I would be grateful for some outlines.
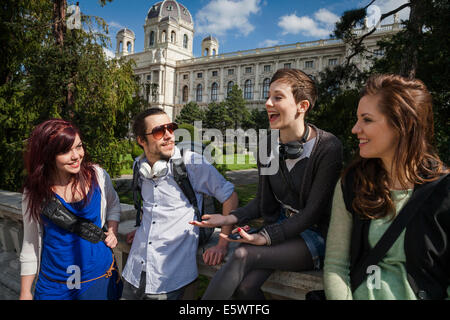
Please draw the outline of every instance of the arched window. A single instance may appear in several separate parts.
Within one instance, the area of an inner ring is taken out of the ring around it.
[[[182,94],[182,102],[187,102],[188,100],[188,87],[187,85],[183,87]]]
[[[217,101],[218,99],[218,84],[215,82],[214,82],[211,87],[211,101]]]
[[[175,31],[172,31],[171,34],[171,43],[176,43],[176,35]]]
[[[151,31],[150,33],[149,42],[149,46],[153,46],[155,42],[155,35],[154,31]]]
[[[198,84],[197,86],[196,93],[196,100],[197,102],[201,102],[202,100],[202,84]]]
[[[188,36],[185,34],[183,38],[183,48],[187,49],[188,47]]]
[[[229,81],[227,85],[227,97],[228,97],[230,92],[231,92],[233,85],[234,87],[234,83],[233,81]]]
[[[209,54],[209,50],[207,47],[204,52],[204,56],[208,56]]]
[[[163,31],[161,37],[161,42],[165,43],[167,40],[166,31]]]
[[[244,99],[249,100],[253,99],[253,88],[252,81],[250,80],[246,80],[244,86]]]
[[[130,53],[132,52],[132,43],[131,42],[127,42],[127,52]]]
[[[212,55],[215,56],[216,54],[216,49],[213,49],[212,51]]]
[[[263,94],[262,98],[265,99],[267,99],[269,95],[270,82],[270,78],[266,78],[265,80],[264,78],[263,85]]]

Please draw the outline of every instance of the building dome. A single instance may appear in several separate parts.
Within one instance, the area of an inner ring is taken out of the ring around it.
[[[202,42],[211,41],[218,43],[218,40],[214,37],[211,35],[209,35],[203,39]]]
[[[133,31],[129,29],[125,28],[122,29],[117,32],[117,35],[121,35],[123,34],[128,35],[134,37],[135,37],[135,35]]]
[[[189,11],[186,7],[174,0],[164,0],[153,5],[149,10],[147,16],[147,20],[158,18],[159,20],[172,18],[180,22],[184,22],[189,24],[193,24],[193,20],[191,15]]]

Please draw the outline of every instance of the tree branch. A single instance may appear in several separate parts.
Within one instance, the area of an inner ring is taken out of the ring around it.
[[[398,12],[407,7],[411,7],[411,3],[407,2],[409,3],[404,4],[397,8],[387,13],[383,14],[380,18],[380,22],[386,18]],[[371,31],[361,36],[355,44],[352,44],[352,47],[360,47],[365,39],[376,31],[376,27],[374,27]],[[346,58],[346,66],[348,66],[350,62],[351,59],[355,56],[360,53],[357,49],[353,53]],[[372,0],[365,8],[366,8],[372,4],[376,0]]]

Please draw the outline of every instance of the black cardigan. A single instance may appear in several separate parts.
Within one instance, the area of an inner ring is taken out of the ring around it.
[[[432,195],[422,204],[420,209],[406,227],[404,245],[406,260],[407,279],[418,299],[443,299],[447,297],[447,289],[450,285],[450,248],[449,244],[450,222],[450,175],[448,175],[436,186]],[[353,186],[353,172],[351,171],[346,175],[344,185],[342,185],[343,193],[348,193],[344,197],[347,210],[352,213],[353,221],[350,255],[350,280],[353,275],[352,271],[359,265],[371,248],[368,242],[368,235],[371,220],[362,218],[354,212],[351,203],[355,193],[351,189],[343,186]],[[352,287],[352,291],[357,289]]]
[[[252,219],[263,217],[265,224],[265,229],[270,237],[272,245],[276,244],[297,236],[302,232],[312,226],[317,225],[322,235],[326,238],[330,217],[333,192],[341,171],[343,158],[342,151],[342,144],[339,139],[330,133],[308,124],[316,130],[317,136],[305,170],[305,175],[298,178],[302,180],[299,196],[300,212],[289,218],[277,223],[280,213],[280,203],[273,200],[274,196],[266,197],[273,194],[268,176],[259,174],[259,182],[256,197],[245,206],[230,212],[238,218],[238,224],[243,224]],[[268,154],[270,154],[270,134],[267,138]],[[261,164],[258,156],[258,172],[261,172]]]

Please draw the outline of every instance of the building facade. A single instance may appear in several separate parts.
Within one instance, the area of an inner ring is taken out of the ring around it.
[[[116,56],[124,56],[128,59],[134,59],[136,63],[135,72],[141,86],[140,94],[153,106],[162,107],[174,120],[186,103],[193,101],[204,107],[211,103],[225,100],[229,91],[233,85],[239,85],[249,108],[263,108],[268,93],[270,78],[279,68],[297,68],[314,77],[327,67],[332,67],[343,63],[350,49],[340,40],[330,39],[296,43],[285,45],[219,54],[219,41],[211,35],[202,40],[202,57],[194,57],[193,48],[194,26],[192,16],[186,7],[174,0],[165,0],[155,4],[149,9],[144,26],[145,33],[144,52],[134,53],[134,33],[128,29],[122,29],[116,34],[117,44]],[[398,32],[400,25],[396,18],[393,24],[380,26],[377,30],[365,39],[365,45],[375,55],[383,55],[376,45],[381,38]],[[370,62],[362,57],[356,57],[354,61],[362,68],[368,68]],[[367,29],[354,30],[358,34],[363,34]]]

